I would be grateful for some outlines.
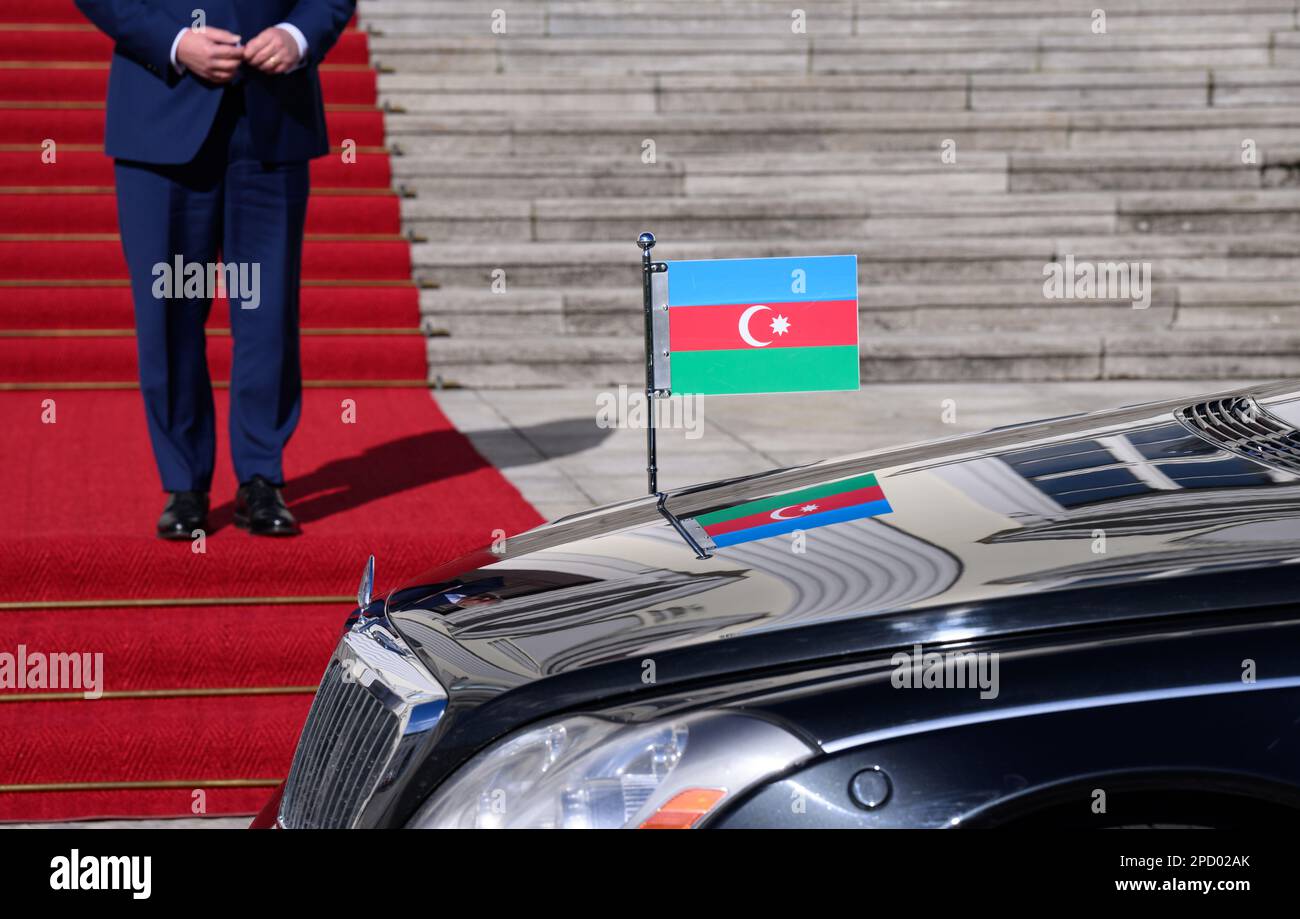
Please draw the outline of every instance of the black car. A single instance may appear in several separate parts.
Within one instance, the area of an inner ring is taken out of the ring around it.
[[[1300,382],[1028,424],[683,489],[564,518],[434,571],[372,603],[368,580],[311,708],[288,780],[255,824],[288,827],[691,827],[1246,826],[1297,822],[1300,803]]]

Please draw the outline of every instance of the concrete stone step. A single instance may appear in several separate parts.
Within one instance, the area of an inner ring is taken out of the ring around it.
[[[541,37],[548,34],[546,7],[540,4],[496,3],[467,2],[450,4],[399,4],[381,0],[381,2],[359,3],[358,7],[365,19],[367,29],[377,36],[422,34],[427,33],[442,36],[490,36],[502,39],[513,37]]]
[[[1153,71],[1071,71],[1052,73],[1025,73],[971,74],[969,104],[971,109],[995,111],[1034,109],[1052,110],[1112,109],[1118,96],[1126,108],[1204,108],[1210,104],[1210,71],[1206,69]]]
[[[649,113],[656,111],[656,78],[630,75],[556,74],[541,82],[533,76],[510,73],[471,73],[400,72],[378,74],[378,90],[381,103],[414,114],[513,112],[531,113],[550,112],[586,112],[602,110]]]
[[[966,153],[952,166],[907,156],[798,153],[782,155],[700,156],[613,168],[607,161],[565,157],[456,159],[435,157],[395,157],[392,161],[400,186],[419,196],[403,204],[412,221],[437,215],[437,202],[541,198],[683,198],[756,197],[762,200],[835,196],[862,198],[920,192],[954,197],[1041,194],[1080,192],[1099,194],[1120,191],[1218,192],[1232,190],[1290,189],[1300,186],[1300,153],[1281,146],[1260,154],[1260,163],[1245,165],[1222,153],[1110,153],[992,154]],[[1257,210],[1267,211],[1266,196]]]
[[[764,237],[814,240],[860,234],[869,237],[1058,234],[1100,234],[1115,231],[1118,204],[1114,196],[1091,194],[1039,195],[935,195],[923,180],[915,182],[913,194],[902,194],[906,186],[897,186],[887,195],[837,193],[833,196],[782,195],[768,198],[730,197],[636,197],[539,199],[534,201],[454,198],[416,198],[403,201],[404,228],[432,242],[483,239],[550,241],[587,241],[634,237],[649,221],[667,239],[755,239]]]
[[[937,30],[983,32],[1077,32],[1090,30],[1093,22],[1092,10],[1070,0],[946,0],[942,4],[926,0],[859,0],[856,10],[856,27],[859,34],[922,33]],[[1229,9],[1211,0],[1132,0],[1104,5],[1106,35],[1149,32],[1289,29],[1295,27],[1296,5],[1292,0],[1236,0]]]
[[[986,283],[1032,279],[1041,285],[1045,265],[1054,261],[1149,263],[1151,278],[1160,283],[1190,280],[1300,280],[1300,237],[1284,234],[1220,237],[1206,234],[1181,236],[1132,235],[1052,237],[929,238],[718,241],[665,240],[657,256],[664,259],[787,256],[815,254],[857,254],[860,286],[883,284]],[[639,283],[639,267],[629,255],[630,243],[590,242],[422,243],[411,247],[416,276],[430,286],[476,288],[544,288],[607,287]]]
[[[1300,329],[1300,288],[1295,283],[1270,281],[1209,281],[1178,284],[1176,325],[1178,329],[1199,330]]]
[[[1258,330],[1175,331],[1159,335],[1139,332],[1119,332],[1106,335],[1103,372],[1107,379],[1135,378],[1204,379],[1222,372],[1225,377],[1260,378],[1290,377],[1300,373],[1300,334],[1293,330]]]
[[[939,278],[963,282],[985,282],[1010,279],[1041,278],[1043,264],[1052,260],[1054,252],[1052,239],[1013,238],[977,240],[950,239],[860,240],[785,241],[705,242],[672,241],[655,252],[660,259],[788,256],[818,254],[858,254],[860,284],[889,282],[932,283]],[[494,281],[507,289],[604,287],[639,284],[639,265],[632,242],[417,244],[411,247],[416,276],[423,282],[440,287],[463,287],[490,290]]]
[[[1065,151],[1013,153],[1009,159],[1008,186],[1012,193],[1095,190],[1250,189],[1289,187],[1300,183],[1300,150],[1286,143],[1257,149],[1257,163],[1243,163],[1240,140],[1231,147],[1214,151],[1160,150],[1153,147],[1125,152],[1117,150],[1081,152]]]
[[[898,72],[921,71],[958,72],[1145,70],[1262,67],[1270,65],[1271,33],[1242,31],[1166,33],[1159,32],[1098,36],[1081,29],[1070,33],[1033,35],[1010,33],[900,35],[818,39],[813,42],[812,69],[816,72]]]
[[[544,335],[561,335],[572,330],[565,324],[564,297],[562,291],[517,289],[502,294],[480,289],[420,290],[420,306],[422,326],[428,333],[444,333],[458,337],[478,335],[501,336]]]
[[[1275,66],[1291,68],[1300,66],[1300,32],[1294,31],[1277,31],[1272,33],[1272,62]]]
[[[857,15],[890,15],[912,21],[932,23],[938,18],[985,15],[1006,20],[1041,14],[1065,15],[1077,14],[1080,8],[1075,0],[926,0],[856,0]],[[1213,0],[1119,0],[1106,6],[1109,18],[1129,18],[1147,15],[1178,15],[1223,14],[1223,6]],[[1297,13],[1297,0],[1234,0],[1233,11],[1244,13],[1262,12]],[[428,0],[394,0],[394,2],[420,3]],[[549,0],[523,0],[530,4],[544,3]],[[731,0],[718,0],[726,5]],[[1083,13],[1087,20],[1089,10]]]
[[[1126,108],[1181,108],[1282,106],[1300,103],[1300,69],[1268,68],[1257,70],[1076,71],[1047,73],[834,74],[784,75],[686,74],[626,75],[554,74],[543,81],[521,74],[387,73],[378,77],[381,102],[410,114],[584,112],[612,111],[625,113],[862,112],[971,109],[992,111],[1113,109],[1119,96]]]
[[[422,189],[420,197],[404,199],[401,203],[403,230],[415,240],[433,242],[465,242],[473,240],[524,242],[537,239],[534,221],[534,203],[522,198],[481,198],[427,194]],[[484,193],[492,193],[485,188]]]
[[[391,157],[390,163],[397,185],[416,191],[423,198],[439,199],[453,197],[475,200],[486,198],[501,199],[510,198],[637,195],[644,196],[679,196],[686,193],[684,167],[679,163],[665,159],[651,166],[630,159],[616,162],[609,159],[578,156],[542,157],[479,156],[460,157],[421,154]]]
[[[1154,328],[1198,331],[1300,328],[1300,288],[1293,284],[1263,281],[1196,281],[1157,285],[1148,308],[1134,310],[1130,300],[1051,300],[1044,298],[1037,278],[1015,283],[972,285],[869,285],[860,289],[860,331],[863,338],[880,333],[909,332],[932,334],[959,331]],[[510,337],[524,335],[638,336],[643,322],[640,293],[633,288],[596,288],[573,292],[521,289],[498,295],[480,290],[449,289],[421,291],[421,308],[426,332],[456,336]]]
[[[1154,378],[1268,378],[1300,374],[1300,332],[1270,330],[1216,331],[1212,332],[1138,329],[1089,334],[1077,329],[1060,332],[929,334],[885,334],[861,341],[860,373],[865,383],[939,380],[984,381],[1022,381]],[[639,384],[644,378],[643,351],[634,337],[522,337],[515,339],[474,339],[436,338],[427,340],[431,380],[454,386],[497,388],[536,386]]]
[[[630,336],[599,337],[591,336],[523,336],[507,338],[499,336],[427,338],[430,381],[447,385],[481,388],[509,388],[597,383],[636,382],[638,371],[644,379],[644,354],[642,341]]]
[[[1173,110],[1140,111],[1128,110],[1071,113],[1071,148],[1082,150],[1148,149],[1159,153],[1185,146],[1227,148],[1240,163],[1244,139],[1248,139],[1257,147],[1296,146],[1290,106],[1268,108],[1212,109],[1196,112]]]
[[[793,35],[793,6],[780,0],[731,0],[702,4],[686,0],[665,0],[661,2],[511,2],[502,18],[500,0],[457,0],[450,2],[363,0],[359,9],[370,26],[388,33],[435,32],[442,34],[469,34],[488,31],[496,21],[498,33],[510,36],[556,35],[563,36],[642,35]],[[854,26],[854,0],[812,0],[799,4],[804,35],[852,34]]]
[[[699,33],[738,34],[791,32],[793,7],[778,0],[716,0],[707,4],[686,0],[515,0],[501,21],[499,0],[362,0],[358,10],[368,27],[397,31],[433,31],[456,34],[489,28],[495,13],[506,34],[636,34]],[[984,32],[1075,32],[1092,28],[1092,13],[1071,0],[911,0],[907,2],[873,2],[867,0],[808,0],[800,4],[809,34],[925,34],[937,31]],[[1122,0],[1106,5],[1106,33],[1289,29],[1295,26],[1296,4],[1291,0],[1235,0],[1231,11],[1207,0]]]
[[[647,39],[687,34],[719,40],[743,37],[821,41],[835,37],[928,37],[937,34],[959,38],[1014,37],[1025,47],[1040,38],[1091,33],[1091,19],[1086,10],[1072,14],[999,19],[979,16],[946,19],[936,22],[913,21],[902,24],[889,18],[866,17],[855,20],[813,14],[806,3],[797,8],[785,3],[770,7],[764,16],[748,16],[714,12],[695,3],[681,5],[674,16],[660,2],[649,5],[655,15],[640,17],[623,13],[617,16],[559,15],[516,7],[505,8],[497,1],[490,10],[457,11],[441,15],[395,15],[371,19],[367,26],[376,38],[416,35],[470,37],[489,35],[501,41],[568,40],[575,43],[594,38]],[[1118,37],[1138,40],[1169,34],[1206,34],[1219,30],[1267,35],[1296,28],[1292,15],[1263,12],[1240,15],[1233,13],[1128,17],[1108,16],[1106,35],[1097,35],[1098,41]],[[809,14],[795,21],[794,9],[802,9]]]
[[[361,17],[372,36],[387,124],[405,229],[423,240],[412,251],[429,353],[431,378],[452,385],[495,387],[637,382],[643,373],[638,253],[632,241],[645,228],[658,233],[660,259],[752,257],[846,252],[858,255],[863,380],[1083,380],[1113,377],[1258,377],[1300,373],[1300,368],[1300,179],[1300,0],[1119,0],[1105,7],[1106,34],[1093,34],[1092,7],[1056,0],[808,0],[805,35],[791,29],[793,7],[774,0],[521,0],[508,6],[477,0],[361,0]],[[1127,299],[1052,299],[1043,294],[1044,269],[1065,260],[1149,264],[1151,305],[1139,310]],[[955,144],[955,164],[940,155]]]
[[[677,18],[664,9],[657,9],[654,15],[642,18],[625,14],[604,17],[550,13],[543,18],[537,15],[508,13],[504,20],[503,38],[555,37],[559,38],[632,37],[656,37],[677,35],[687,28],[692,36],[709,35],[722,39],[734,36],[790,37],[805,40],[811,36],[853,35],[854,23],[850,17],[831,18],[813,15],[804,16],[798,33],[793,31],[792,7],[788,4],[767,5],[768,13],[762,16],[713,15],[707,5],[680,6]],[[448,29],[436,28],[438,34],[483,34],[492,30],[492,18],[474,14],[448,19]],[[405,34],[430,30],[428,18],[422,17],[394,17],[374,22],[374,27],[382,34]]]
[[[1168,328],[1174,325],[1178,288],[1174,285],[1157,286],[1147,309],[1134,309],[1132,300],[1054,300],[1043,297],[1041,276],[1003,283],[954,285],[872,284],[859,289],[860,334],[863,338],[885,332],[924,332],[932,334],[966,330],[974,332],[996,330],[1010,331],[1113,328],[1118,327]],[[565,325],[570,331],[587,334],[636,334],[642,322],[641,306],[635,292],[609,291],[587,291],[564,298]]]
[[[431,20],[424,35],[410,27],[371,38],[372,57],[381,67],[399,72],[552,74],[767,73],[977,73],[1104,70],[1149,70],[1299,66],[1285,54],[1273,55],[1274,37],[1287,33],[1264,31],[1147,32],[1099,36],[1088,33],[1032,34],[1002,32],[900,35],[754,36],[725,32],[726,39],[669,29],[667,35],[548,37],[443,34]]]
[[[861,342],[860,364],[863,381],[893,381],[943,379],[984,380],[1098,379],[1102,373],[1102,336],[1077,335],[1066,337],[1050,334],[1020,333],[1016,334],[941,336],[887,335]],[[431,380],[441,379],[444,384],[486,388],[588,384],[611,385],[626,383],[634,385],[644,379],[644,356],[641,343],[629,336],[603,337],[566,336],[555,338],[530,337],[460,341],[453,338],[428,339],[427,343]]]
[[[424,240],[449,242],[476,239],[551,242],[633,238],[645,225],[653,225],[664,239],[687,240],[780,238],[818,240],[833,237],[927,237],[1138,234],[1175,235],[1209,233],[1240,236],[1300,232],[1300,189],[1275,189],[1267,191],[1186,191],[1151,193],[1080,193],[935,195],[922,178],[909,187],[900,183],[886,194],[840,192],[832,196],[784,195],[763,198],[731,197],[654,197],[503,199],[422,197],[402,201],[404,227]]]
[[[1012,283],[973,285],[871,285],[860,289],[860,331],[863,337],[884,332],[944,332],[1000,329],[1010,331],[1116,327],[1168,328],[1174,325],[1179,289],[1170,284],[1156,288],[1148,308],[1134,310],[1131,300],[1051,300],[1044,298],[1040,277]],[[448,288],[421,292],[421,307],[426,331],[438,334],[511,337],[532,334],[635,337],[644,329],[640,291],[630,287],[588,289],[576,291],[518,289],[499,295],[478,289]],[[1257,323],[1261,328],[1277,324],[1266,320]]]
[[[882,193],[918,184],[934,194],[997,193],[1008,188],[1007,155],[969,151],[951,166],[931,158],[872,153],[853,154],[829,153],[706,155],[659,160],[652,164],[600,157],[566,156],[483,156],[475,158],[428,155],[406,155],[392,158],[392,169],[400,185],[418,194],[421,201],[428,198],[637,197],[753,195],[767,188],[785,195]]]
[[[939,163],[945,141],[953,141],[958,162],[963,151],[1124,150],[1142,149],[1162,151],[1214,147],[1224,151],[1225,158],[1239,152],[1244,137],[1260,148],[1300,146],[1300,112],[1292,107],[1206,110],[1103,110],[1091,111],[694,114],[510,114],[442,117],[395,115],[387,120],[389,137],[408,152],[428,155],[605,156],[616,162],[641,162],[648,153],[672,160],[686,155],[795,152],[925,150]]]
[[[1212,233],[1226,235],[1244,235],[1264,233],[1300,233],[1300,189],[1274,188],[1266,191],[1194,191],[1171,193],[1132,193],[1119,196],[1117,228],[1120,233],[1152,233],[1166,235],[1194,233]]]
[[[507,112],[654,112],[879,111],[912,109],[959,110],[967,108],[968,80],[964,74],[821,74],[817,75],[717,74],[592,75],[556,73],[541,81],[530,75],[515,74],[411,73],[382,73],[379,78],[380,99],[411,114]],[[1205,95],[1203,82],[1200,97],[1203,105]]]
[[[860,342],[861,378],[867,382],[938,380],[1041,380],[1098,379],[1102,373],[1102,336],[1074,330],[1074,334],[1020,332],[944,335],[895,334],[874,336]]]
[[[765,188],[777,188],[789,195],[844,194],[887,192],[920,186],[933,193],[1061,192],[1065,191],[1247,189],[1286,187],[1296,185],[1300,148],[1278,145],[1257,150],[1258,163],[1242,164],[1239,145],[1230,150],[1099,150],[1082,153],[1063,151],[1006,154],[977,152],[962,152],[952,166],[898,153],[858,154],[808,152],[717,156],[684,156],[675,161],[685,173],[686,196],[753,195]]]
[[[1278,105],[1295,105],[1300,98],[1300,70],[1290,67],[1275,66],[1266,69],[1252,70],[1216,70],[1211,73],[1210,104],[1217,107],[1254,107]]]
[[[432,34],[405,32],[371,37],[372,60],[381,67],[404,73],[620,74],[694,72],[753,73],[805,73],[809,71],[811,37],[776,38],[736,36],[721,44],[716,37],[683,36],[544,38]]]
[[[1005,153],[968,151],[949,164],[937,157],[875,152],[789,151],[780,153],[686,154],[675,160],[684,172],[686,196],[762,196],[775,194],[798,196],[878,194],[920,185],[934,193],[952,195],[991,194],[1005,191],[1009,186],[1008,157]]]
[[[870,284],[859,289],[861,334],[902,331],[940,332],[956,330],[1153,327],[1186,330],[1300,328],[1300,286],[1279,281],[1186,281],[1156,285],[1149,308],[1134,310],[1130,300],[1052,300],[1044,297],[1039,277],[1009,283],[951,285],[929,284]],[[421,291],[421,309],[426,331],[439,334],[509,336],[531,334],[625,335],[634,337],[643,329],[640,291],[626,287],[570,291],[520,288],[501,295],[478,289],[451,288]]]
[[[860,333],[863,339],[890,333],[944,335],[957,332],[974,334],[1001,331],[1012,333],[1025,331],[1061,333],[1065,330],[1095,330],[1129,328],[1161,330],[1174,326],[1179,287],[1173,284],[1155,285],[1147,307],[1135,310],[1132,300],[1115,299],[1063,300],[1044,297],[1042,275],[995,284],[873,284],[859,288]]]
[[[1263,234],[1229,237],[1206,235],[1117,235],[1106,237],[1067,237],[1053,240],[1056,260],[1061,262],[1070,255],[1078,262],[1150,262],[1152,278],[1157,282],[1226,279],[1261,280],[1300,279],[1300,238],[1290,234]]]
[[[1194,188],[1208,181],[1213,189],[1212,173],[1223,170],[1254,175],[1249,184],[1255,187],[1287,187],[1282,174],[1300,159],[1300,146],[1276,145],[1258,149],[1258,163],[1242,163],[1239,146],[1226,153],[1217,149],[1056,151],[1006,153],[975,151],[961,153],[955,163],[945,164],[936,157],[918,156],[912,151],[863,152],[805,151],[774,153],[700,154],[678,157],[660,157],[654,164],[630,164],[605,157],[557,155],[541,156],[484,155],[469,157],[421,155],[404,143],[396,145],[403,153],[392,158],[392,171],[402,184],[414,186],[427,179],[466,180],[538,182],[537,192],[526,197],[543,196],[548,179],[605,179],[629,183],[652,172],[684,179],[687,193],[713,194],[707,183],[718,177],[742,179],[749,183],[742,191],[752,193],[757,185],[808,176],[847,178],[859,173],[884,175],[884,192],[906,184],[911,176],[920,177],[934,193],[949,193],[955,189],[929,186],[945,173],[977,173],[999,176],[999,189],[1005,188],[1006,176],[1051,171],[1071,174],[1089,168],[1099,172],[1131,172],[1158,191],[1165,176],[1182,177]]]

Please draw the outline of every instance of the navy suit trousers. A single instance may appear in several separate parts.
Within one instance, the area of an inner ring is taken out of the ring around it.
[[[240,483],[260,474],[275,484],[283,484],[282,452],[300,417],[302,389],[299,344],[299,290],[303,233],[309,189],[308,162],[268,163],[254,158],[241,85],[225,89],[217,118],[198,155],[187,164],[162,165],[116,160],[116,186],[121,240],[129,268],[136,321],[140,381],[150,436],[164,491],[210,490],[216,444],[214,400],[206,353],[205,323],[211,308],[210,290],[184,290],[173,284],[176,264],[208,266],[218,261],[237,266],[246,282],[257,281],[255,296],[243,299],[230,290],[230,328],[234,338],[230,393],[229,436],[234,469]]]

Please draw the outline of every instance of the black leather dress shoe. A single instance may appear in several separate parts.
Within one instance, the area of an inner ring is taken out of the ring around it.
[[[206,531],[209,500],[206,492],[192,491],[172,492],[157,523],[156,532],[159,537],[171,540],[190,540],[195,530],[200,529]]]
[[[256,476],[248,482],[241,484],[236,495],[234,518],[235,525],[249,531],[251,535],[268,536],[293,536],[301,534],[300,527],[284,501],[278,488],[262,476]]]

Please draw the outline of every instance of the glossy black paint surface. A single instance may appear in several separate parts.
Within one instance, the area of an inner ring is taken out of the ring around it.
[[[387,791],[382,819],[401,823],[448,772],[494,739],[531,722],[567,711],[599,709],[636,717],[771,694],[754,706],[821,743],[893,729],[914,719],[964,713],[971,701],[946,691],[916,699],[878,685],[894,649],[975,647],[1007,654],[1022,641],[1040,649],[1022,659],[1007,657],[1001,706],[1023,694],[1039,706],[1081,696],[1155,690],[1197,681],[1240,681],[1240,657],[1189,664],[1172,633],[1251,621],[1252,634],[1281,635],[1261,622],[1290,618],[1300,555],[1300,478],[1211,444],[1179,424],[1171,413],[1190,399],[1021,426],[687,489],[669,495],[669,509],[683,517],[874,471],[894,513],[808,531],[803,554],[787,535],[717,550],[713,559],[697,560],[647,498],[570,518],[514,538],[503,557],[484,552],[441,567],[390,595],[384,613],[450,694],[447,714],[415,756],[420,762],[409,784]],[[1217,701],[1155,701],[1118,706],[1132,712],[1148,705],[1170,724],[1207,705],[1251,707],[1267,695],[1259,691]],[[1293,420],[1300,386],[1282,384],[1248,389],[1266,409]],[[1047,715],[945,729],[1006,735],[997,743],[1028,743],[1012,736]],[[1082,636],[1091,647],[1091,665],[1071,668],[1053,647]],[[1142,658],[1109,639],[1134,625],[1150,636]],[[1290,631],[1290,663],[1271,671],[1293,676],[1300,657]],[[1076,727],[1095,715],[1075,712],[1060,717]],[[1266,694],[1288,706],[1295,698],[1280,688]],[[645,683],[646,661],[653,661],[654,683]],[[900,786],[884,814],[907,795]]]
[[[799,726],[817,739],[829,754],[732,804],[710,824],[719,827],[931,827],[999,825],[1027,817],[1030,807],[1060,806],[1077,827],[1125,818],[1123,790],[1179,787],[1202,794],[1247,792],[1276,804],[1276,819],[1300,824],[1300,609],[1271,618],[1210,616],[1169,631],[1167,622],[1000,642],[1000,692],[995,700],[980,699],[976,691],[948,689],[894,689],[886,659],[856,675],[758,694],[736,703],[749,712]],[[890,777],[893,793],[883,806],[867,811],[853,802],[850,785],[857,771],[878,767]],[[1112,796],[1105,816],[1091,811],[1097,788]],[[1256,682],[1243,682],[1243,663],[1254,661]],[[1135,807],[1143,799],[1131,795],[1126,802]]]
[[[1279,738],[1278,733],[1300,704],[1300,688],[1241,694],[1156,701],[1101,709],[1069,710],[1022,719],[966,726],[880,742],[825,757],[735,803],[710,823],[712,828],[909,828],[992,827],[1012,825],[1049,806],[1058,812],[1053,825],[1080,828],[1151,822],[1148,801],[1154,791],[1184,790],[1189,793],[1179,813],[1163,819],[1203,820],[1206,797],[1242,797],[1268,804],[1268,816],[1279,825],[1300,825],[1300,774],[1295,726]],[[879,768],[890,777],[894,792],[884,805],[870,811],[856,805],[849,792],[853,775],[866,768]],[[1104,803],[1105,811],[1093,811],[1096,801]]]

